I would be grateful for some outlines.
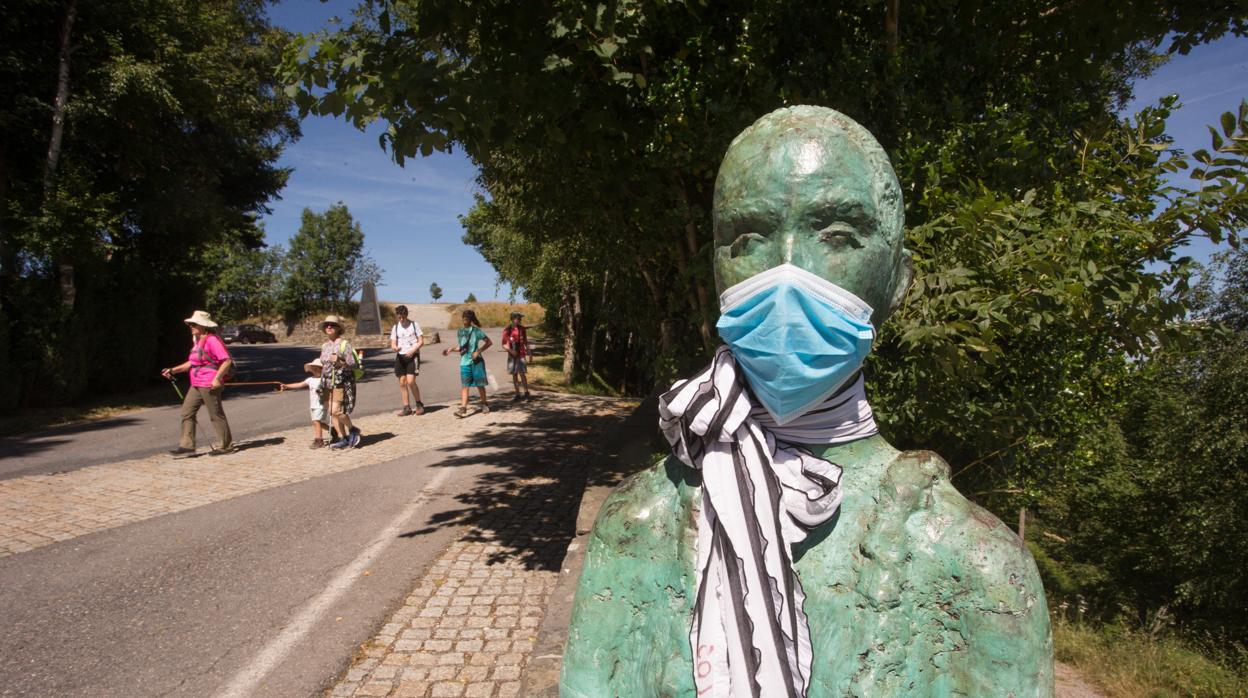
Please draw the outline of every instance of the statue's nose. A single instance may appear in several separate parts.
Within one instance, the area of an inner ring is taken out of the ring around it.
[[[779,237],[778,241],[780,248],[778,256],[782,263],[790,264],[817,274],[817,259],[816,250],[811,249],[811,244],[818,244],[817,241],[812,241],[809,235],[803,235],[801,230],[791,228],[785,230]]]

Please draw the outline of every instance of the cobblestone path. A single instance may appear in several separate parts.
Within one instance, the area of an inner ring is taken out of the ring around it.
[[[402,605],[369,643],[364,645],[344,678],[330,691],[332,696],[458,697],[475,698],[517,696],[569,542],[574,534],[580,495],[591,459],[603,457],[591,449],[606,429],[605,416],[622,418],[628,411],[624,405],[602,403],[594,415],[582,417],[581,428],[562,431],[563,438],[548,432],[535,442],[543,447],[510,465],[515,477],[496,479],[458,497],[466,506],[458,519],[468,526],[465,535],[439,556]]]

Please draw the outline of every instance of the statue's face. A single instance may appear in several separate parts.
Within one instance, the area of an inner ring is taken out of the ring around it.
[[[719,291],[784,262],[793,264],[845,288],[872,306],[877,327],[899,302],[909,280],[908,268],[899,263],[901,231],[888,226],[886,213],[878,210],[873,187],[874,178],[893,175],[874,169],[858,148],[841,134],[817,125],[796,123],[795,127],[767,134],[752,134],[734,143],[724,161],[716,183],[714,211],[714,267]]]

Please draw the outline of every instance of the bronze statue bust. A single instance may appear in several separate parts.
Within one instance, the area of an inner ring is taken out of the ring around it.
[[[812,659],[808,679],[808,696],[1051,696],[1053,692],[1052,642],[1045,597],[1033,559],[1013,532],[992,515],[963,497],[951,484],[948,465],[932,452],[900,452],[876,434],[837,443],[798,443],[793,446],[841,467],[839,512],[793,546],[791,564],[804,591]],[[901,191],[885,152],[865,129],[832,109],[802,106],[778,110],[759,119],[732,142],[721,166],[715,189],[715,273],[720,292],[779,265],[793,265],[852,293],[871,307],[870,322],[877,329],[900,304],[912,277],[904,241]],[[703,474],[675,457],[626,479],[605,503],[594,528],[577,594],[563,664],[561,695],[574,697],[695,696],[695,657],[689,642],[698,580],[698,530]],[[794,695],[784,686],[762,686],[761,695]]]

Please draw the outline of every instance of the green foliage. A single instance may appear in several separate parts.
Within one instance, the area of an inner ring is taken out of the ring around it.
[[[1105,426],[1082,434],[1078,448],[1087,465],[1073,469],[1040,496],[1042,528],[1054,534],[1038,542],[1077,583],[1067,594],[1080,593],[1093,600],[1093,611],[1109,619],[1127,609],[1140,623],[1160,613],[1170,613],[1189,627],[1223,631],[1241,639],[1248,637],[1248,624],[1241,613],[1248,599],[1248,552],[1242,544],[1248,534],[1248,387],[1248,331],[1231,325],[1248,307],[1240,284],[1248,267],[1248,249],[1218,259],[1224,281],[1219,289],[1206,278],[1203,298],[1197,296],[1189,343],[1169,346],[1132,366],[1119,387],[1120,400]]]
[[[1245,224],[1245,110],[1227,116],[1211,135],[1211,148],[1186,155],[1174,151],[1164,129],[1173,98],[1125,122],[1117,113],[1130,97],[1130,85],[1167,58],[1226,32],[1245,35],[1245,11],[1236,1],[1105,4],[1022,1],[1003,13],[972,12],[960,4],[925,0],[902,4],[899,23],[886,22],[887,3],[828,6],[794,2],[487,3],[440,0],[364,1],[355,21],[329,32],[297,38],[285,55],[287,92],[303,112],[340,116],[361,127],[380,119],[388,126],[380,141],[397,160],[461,146],[479,167],[484,195],[462,220],[466,237],[509,283],[551,310],[547,328],[562,333],[572,375],[601,375],[640,394],[703,362],[715,344],[716,295],[710,267],[712,190],[718,163],[731,139],[758,116],[787,104],[833,106],[877,135],[903,182],[917,281],[895,321],[883,328],[870,365],[873,404],[890,437],[903,446],[936,448],[952,462],[960,487],[999,512],[1027,505],[1065,524],[1061,494],[1089,484],[1099,465],[1118,457],[1124,469],[1141,434],[1122,420],[1126,396],[1155,352],[1189,351],[1196,339],[1182,329],[1191,268],[1179,249],[1198,236],[1236,246]],[[1044,549],[1072,586],[1129,573],[1102,565],[1089,543],[1077,555]],[[1110,479],[1098,515],[1106,528],[1115,522]]]
[[[268,317],[276,314],[283,281],[282,273],[286,255],[281,247],[254,249],[238,241],[222,250],[212,249],[205,252],[203,266],[214,270],[210,277],[211,281],[206,290],[206,307],[221,322],[240,322],[251,317]]]
[[[433,302],[437,303],[443,294],[443,290],[436,282],[432,282],[430,286],[430,295]]]
[[[299,133],[287,99],[273,84],[274,68],[286,36],[268,26],[260,0],[203,3],[181,0],[76,2],[77,14],[69,34],[68,89],[60,154],[54,168],[48,158],[60,64],[56,40],[65,25],[67,2],[17,0],[0,15],[0,81],[5,97],[0,103],[0,307],[8,320],[10,376],[18,394],[0,404],[0,409],[37,402],[68,402],[88,391],[130,389],[155,375],[157,367],[184,354],[188,340],[181,319],[202,303],[212,275],[204,265],[208,250],[257,245],[262,234],[254,221],[284,184],[288,172],[274,165],[284,145]]]
[[[485,196],[464,220],[466,236],[508,282],[548,308],[566,307],[578,372],[601,368],[641,392],[700,361],[714,348],[715,292],[709,266],[710,198],[718,161],[732,137],[761,114],[789,103],[830,105],[854,117],[881,139],[908,188],[909,222],[918,226],[952,212],[959,199],[914,192],[977,190],[1000,202],[1017,201],[1030,188],[1045,194],[1058,179],[1073,180],[1081,165],[1076,132],[1105,133],[1116,127],[1115,109],[1129,97],[1129,83],[1162,60],[1154,51],[1168,34],[1174,51],[1243,26],[1242,12],[1230,1],[1198,6],[1174,1],[1113,14],[1094,4],[1076,4],[1055,13],[1047,2],[1027,2],[1000,13],[970,13],[943,2],[908,3],[902,10],[902,32],[889,34],[883,3],[827,8],[806,3],[592,3],[570,0],[544,4],[377,0],[362,3],[356,21],[330,32],[297,38],[286,55],[287,92],[304,112],[340,116],[361,127],[379,119],[389,125],[381,140],[397,160],[459,145],[479,164]],[[1063,196],[1067,203],[1087,200],[1082,189]]]
[[[337,203],[322,213],[315,213],[308,208],[303,209],[300,229],[290,240],[284,263],[285,276],[279,302],[282,311],[289,317],[300,317],[314,311],[346,311],[354,294],[360,291],[365,282],[380,283],[381,275],[379,266],[363,250],[364,234],[359,224],[355,222],[345,204]]]

